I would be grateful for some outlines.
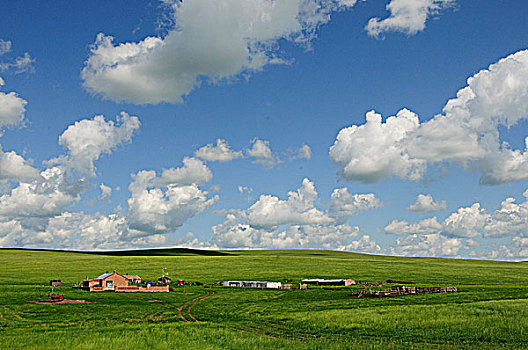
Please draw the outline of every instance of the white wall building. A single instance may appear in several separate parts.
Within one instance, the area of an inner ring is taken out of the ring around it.
[[[221,285],[228,287],[243,287],[258,288],[262,288],[279,289],[283,286],[281,282],[256,281],[224,281]]]

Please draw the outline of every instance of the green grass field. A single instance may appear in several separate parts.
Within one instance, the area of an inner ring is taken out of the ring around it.
[[[271,348],[308,349],[524,349],[528,348],[528,264],[490,261],[373,256],[341,252],[308,250],[230,251],[216,254],[182,249],[107,254],[103,255],[59,252],[1,249],[0,258],[0,349],[53,349],[72,348],[95,349],[171,349],[177,346],[201,349],[233,348],[238,349]],[[312,287],[307,290],[272,290],[210,286],[218,280],[297,280],[316,277],[327,278],[350,278],[363,281],[402,280],[412,281],[424,286],[458,286],[460,293],[413,295],[390,298],[350,298],[350,287]],[[171,293],[92,293],[71,288],[72,283],[82,280],[87,274],[91,279],[108,270],[138,274],[145,280],[155,280],[161,275],[161,267],[166,267],[173,279],[206,282],[208,286],[175,287]],[[54,289],[69,299],[82,299],[95,303],[68,305],[41,305],[29,303],[50,291],[49,279],[61,279],[66,285]],[[185,322],[183,318],[193,321],[187,313],[190,306],[193,317],[201,322]]]

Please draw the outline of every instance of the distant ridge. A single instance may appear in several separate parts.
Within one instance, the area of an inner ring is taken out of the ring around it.
[[[7,248],[1,247],[0,250],[10,250],[33,251],[63,252],[68,253],[75,253],[99,255],[120,256],[190,256],[194,255],[205,256],[232,256],[236,254],[212,250],[205,250],[186,248],[162,248],[148,249],[126,250],[102,251],[85,251],[77,250],[57,249],[35,248]]]
[[[159,248],[105,251],[87,251],[70,249],[37,248],[19,247],[0,247],[0,252],[6,250],[31,251],[56,252],[113,256],[236,256],[256,254],[263,256],[275,256],[279,255],[288,256],[325,256],[348,255],[348,254],[375,258],[388,259],[398,258],[407,259],[440,259],[457,260],[480,261],[486,262],[491,261],[528,264],[528,260],[523,259],[513,260],[487,259],[483,258],[458,257],[440,256],[435,257],[425,256],[402,256],[392,255],[374,254],[362,252],[345,251],[326,249],[299,249],[295,248],[275,249],[246,249],[238,250],[236,249],[224,251],[173,247],[175,248]]]

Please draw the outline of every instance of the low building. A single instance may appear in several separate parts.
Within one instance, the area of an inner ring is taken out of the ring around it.
[[[279,282],[257,281],[224,281],[221,285],[228,287],[242,287],[259,288],[280,289],[283,283]]]
[[[266,288],[275,289],[281,289],[282,285],[282,283],[280,282],[266,282]]]
[[[305,279],[300,282],[303,284],[308,284],[326,286],[347,286],[354,285],[356,284],[354,280],[350,279],[334,279],[330,280],[324,279]]]
[[[130,284],[141,284],[141,278],[137,275],[124,275],[129,281]]]
[[[50,286],[62,286],[63,284],[64,283],[60,280],[50,280]]]

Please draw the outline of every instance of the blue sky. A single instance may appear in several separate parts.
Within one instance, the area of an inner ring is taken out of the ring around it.
[[[27,1],[3,4],[0,26],[0,125],[2,129],[0,163],[0,246],[88,249],[110,249],[177,246],[212,248],[324,248],[402,255],[524,259],[528,256],[528,204],[523,193],[527,190],[528,164],[525,141],[528,129],[528,26],[524,23],[528,5],[520,1],[485,2],[469,0],[336,0],[168,1],[95,1],[80,5],[58,1],[48,5]]]

